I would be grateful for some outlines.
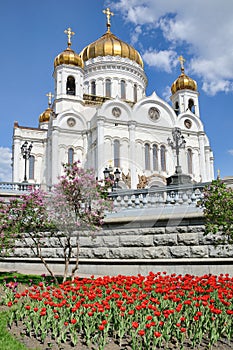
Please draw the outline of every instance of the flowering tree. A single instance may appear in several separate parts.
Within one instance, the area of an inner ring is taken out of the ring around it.
[[[3,201],[0,201],[0,252],[1,256],[5,256],[9,254],[9,253],[13,251],[15,244],[15,240],[16,236],[14,230],[11,230],[9,226],[10,216],[11,216],[10,212],[10,208],[11,206]],[[9,202],[12,203],[12,202],[13,201]]]
[[[64,174],[52,193],[46,193],[40,190],[32,190],[30,194],[25,194],[19,199],[12,200],[8,205],[0,206],[0,216],[1,232],[0,248],[4,246],[8,250],[14,246],[14,239],[17,238],[24,241],[25,245],[29,245],[35,256],[39,257],[49,273],[56,279],[53,271],[50,267],[43,255],[43,248],[46,242],[48,244],[50,236],[57,240],[63,252],[64,264],[64,273],[63,277],[65,282],[68,275],[71,258],[75,258],[75,263],[71,274],[73,278],[78,268],[79,258],[79,243],[80,231],[86,231],[90,232],[100,228],[103,223],[104,214],[106,210],[111,208],[111,203],[107,198],[107,192],[105,187],[101,186],[95,178],[93,170],[85,170],[78,166],[78,162],[64,165]]]
[[[219,179],[217,179],[207,186],[204,192],[204,197],[202,201],[202,205],[204,206],[205,223],[206,229],[206,233],[211,233],[215,234],[220,233],[223,235],[222,241],[226,241],[231,242],[233,241],[233,188],[227,187],[225,183]]]
[[[0,243],[4,249],[5,252],[13,251],[16,238],[24,240],[27,245],[28,238],[30,238],[30,247],[35,255],[40,258],[43,263],[49,272],[53,274],[42,254],[44,236],[44,232],[55,228],[51,220],[49,219],[47,209],[45,205],[45,201],[46,193],[40,190],[32,190],[30,193],[22,195],[19,199],[12,199],[8,204],[2,203],[0,220],[1,226],[1,238]]]
[[[55,187],[51,197],[49,197],[48,210],[50,220],[53,222],[57,229],[56,237],[59,239],[60,245],[63,249],[63,254],[65,266],[64,273],[64,280],[67,278],[69,265],[72,257],[75,257],[75,265],[72,270],[72,279],[77,270],[79,261],[79,245],[80,231],[94,232],[95,230],[100,228],[103,223],[104,213],[111,208],[111,203],[107,198],[107,192],[105,187],[101,186],[96,179],[93,170],[86,170],[80,167],[79,166],[77,161],[72,164],[64,164],[64,175],[60,179],[59,183]]]

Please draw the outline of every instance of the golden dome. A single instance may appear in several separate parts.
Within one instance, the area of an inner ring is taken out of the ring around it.
[[[65,50],[56,57],[54,61],[54,68],[55,68],[60,65],[64,64],[77,66],[83,68],[84,66],[83,60],[81,58],[78,54],[69,47],[68,46],[66,50]]]
[[[184,59],[181,55],[179,58],[179,59],[181,63],[181,73],[179,77],[175,80],[171,87],[171,91],[173,95],[174,94],[178,91],[180,90],[187,89],[195,91],[197,91],[197,85],[196,81],[191,78],[185,74],[184,70],[184,66],[183,64],[185,60]]]
[[[68,37],[68,43],[67,41],[68,46],[66,50],[65,50],[56,57],[54,61],[54,68],[55,68],[60,65],[64,64],[77,66],[83,68],[84,66],[83,60],[81,58],[75,51],[70,48],[71,44],[71,37],[75,34],[70,27],[68,29],[64,31],[65,35],[66,33]]]
[[[115,35],[111,33],[109,29],[106,33],[94,42],[85,47],[80,54],[83,61],[86,61],[92,58],[103,56],[119,56],[124,58],[128,58],[133,61],[137,62],[143,68],[143,61],[139,53],[133,47],[119,39]]]
[[[49,106],[39,117],[39,123],[42,123],[49,122],[50,118],[50,116],[53,111]]]
[[[191,78],[182,72],[180,76],[175,80],[171,87],[171,91],[173,95],[174,94],[178,91],[180,90],[187,89],[195,91],[197,91],[197,85],[196,81]]]

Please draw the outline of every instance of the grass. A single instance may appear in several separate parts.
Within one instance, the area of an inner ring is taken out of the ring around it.
[[[20,274],[13,271],[11,272],[0,272],[0,285],[1,285],[5,282],[7,283],[16,279],[18,283],[20,283],[24,285],[34,284],[38,284],[40,282],[45,280],[46,278],[46,282],[51,283],[53,280],[54,279],[50,276],[43,277],[43,276],[38,275],[34,275]],[[59,282],[63,280],[58,278]]]
[[[28,348],[26,347],[14,338],[7,330],[7,312],[5,311],[1,312],[0,313],[0,338],[1,350],[27,350]]]

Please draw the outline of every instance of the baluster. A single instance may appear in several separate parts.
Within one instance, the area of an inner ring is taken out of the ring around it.
[[[142,203],[143,207],[147,207],[147,203],[148,203],[147,199],[147,195],[143,195],[142,198]]]
[[[124,196],[124,207],[127,208],[128,208],[128,198],[129,200],[128,196]]]
[[[167,206],[172,206],[172,202],[171,204],[172,199],[169,193],[167,195],[167,199],[166,200]]]
[[[131,209],[133,205],[132,198],[134,196],[129,196],[128,205],[128,209]]]
[[[135,206],[137,209],[140,208],[140,200],[138,195],[136,195],[135,202]]]

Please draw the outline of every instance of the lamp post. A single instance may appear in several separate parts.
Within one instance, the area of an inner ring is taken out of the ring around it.
[[[189,175],[183,174],[182,171],[180,163],[180,149],[185,148],[186,141],[185,140],[183,135],[181,135],[181,129],[177,127],[175,127],[172,131],[173,142],[169,137],[167,140],[170,147],[175,150],[176,154],[176,163],[175,174],[167,178],[167,185],[176,185],[189,184],[193,181],[191,181],[191,176]]]
[[[179,159],[180,149],[185,148],[186,140],[185,142],[184,137],[185,136],[181,135],[181,129],[177,127],[175,127],[172,131],[173,141],[169,138],[167,139],[168,143],[169,146],[176,151],[176,161],[177,163],[175,173],[177,174],[181,174],[182,172]]]
[[[111,167],[108,168],[106,167],[103,172],[104,173],[104,177],[105,181],[108,179],[109,179],[113,182],[112,189],[112,190],[118,188],[119,186],[118,184],[120,179],[120,175],[121,173],[117,167],[115,171],[114,172],[113,174],[113,168]]]
[[[26,176],[27,170],[27,160],[30,158],[31,154],[32,146],[33,148],[32,141],[30,145],[28,145],[28,141],[25,141],[23,145],[21,147],[21,153],[25,162],[24,175],[24,181],[22,182],[27,182],[27,174]]]

